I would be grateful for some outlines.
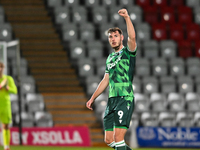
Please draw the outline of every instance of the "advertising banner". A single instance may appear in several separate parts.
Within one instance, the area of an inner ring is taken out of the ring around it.
[[[46,146],[82,146],[91,146],[91,143],[89,134],[89,130],[87,126],[68,126],[70,127],[65,127],[41,128],[37,127],[33,128],[23,128],[22,139],[22,141],[23,145]],[[18,128],[11,128],[11,145],[19,145],[19,135]]]
[[[139,147],[192,147],[190,148],[194,147],[195,148],[200,147],[200,128],[187,128],[169,127],[165,127],[167,128],[161,127],[138,127],[137,130],[137,139]]]

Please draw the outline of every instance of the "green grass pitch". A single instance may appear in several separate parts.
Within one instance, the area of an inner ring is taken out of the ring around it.
[[[52,147],[54,146],[50,147],[42,146],[44,147],[36,146],[11,146],[11,150],[112,150],[112,148],[106,147]],[[139,148],[135,149],[132,150],[167,150],[169,149],[172,150],[183,150],[183,148]],[[192,149],[184,148],[184,150],[195,150],[191,148]],[[0,148],[0,150],[2,149],[3,150],[3,148]]]

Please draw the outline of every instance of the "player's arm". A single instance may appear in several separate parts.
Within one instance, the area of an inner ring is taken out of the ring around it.
[[[7,84],[7,78],[5,78],[0,84],[0,89],[4,88]]]
[[[127,42],[130,51],[134,51],[136,48],[136,37],[135,30],[129,15],[126,9],[122,9],[118,11],[119,15],[123,16],[126,22],[128,37],[128,44]]]
[[[97,88],[91,97],[86,104],[87,108],[92,110],[92,104],[93,104],[95,99],[106,89],[109,84],[109,74],[107,73],[105,73],[104,77],[99,84]]]
[[[8,77],[7,79],[8,81],[6,86],[6,90],[7,89],[9,93],[17,94],[17,88],[14,81],[12,77]]]

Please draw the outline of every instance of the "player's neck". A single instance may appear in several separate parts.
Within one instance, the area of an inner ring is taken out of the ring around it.
[[[121,51],[124,46],[122,44],[117,51],[116,49],[115,52],[116,53],[118,52]]]

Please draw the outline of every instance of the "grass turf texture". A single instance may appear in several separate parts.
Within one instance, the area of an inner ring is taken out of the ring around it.
[[[102,147],[50,147],[42,146],[44,147],[34,146],[11,146],[11,150],[112,150],[112,148]],[[195,150],[191,148],[190,149],[188,148],[139,148],[137,149],[132,149],[135,150],[169,150],[167,149],[174,150]],[[0,148],[0,150],[2,149],[3,150],[3,148]]]

